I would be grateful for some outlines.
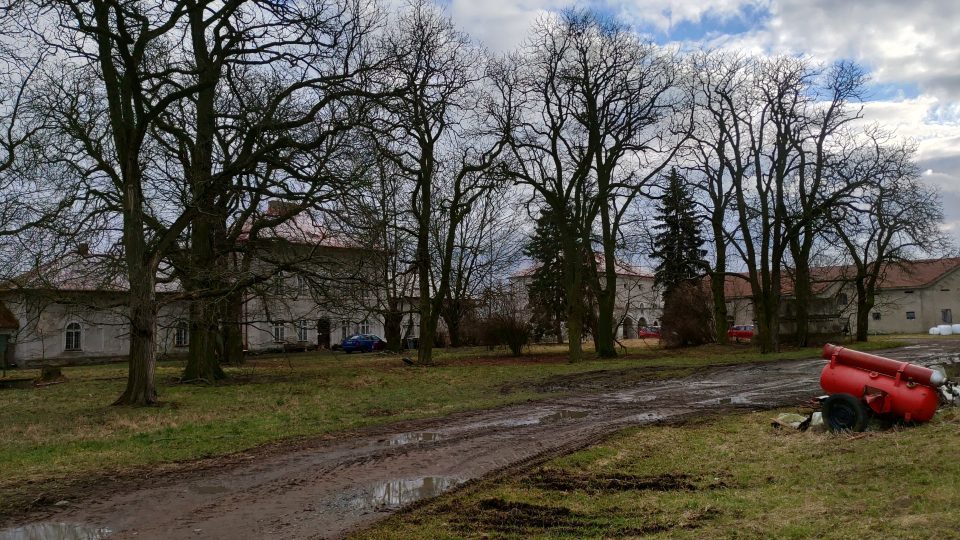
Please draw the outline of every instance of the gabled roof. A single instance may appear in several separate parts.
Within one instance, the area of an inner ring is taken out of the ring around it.
[[[70,292],[125,292],[129,290],[129,282],[123,258],[118,253],[104,254],[83,254],[74,252],[44,264],[13,278],[2,284],[0,288],[8,290],[52,290]],[[175,292],[180,290],[179,281],[158,282],[156,286],[157,292]]]
[[[931,286],[950,273],[960,268],[960,258],[943,258],[888,263],[883,269],[879,284],[880,290],[901,289],[919,289]],[[820,294],[832,284],[852,279],[856,271],[853,265],[814,267],[810,269],[815,294]],[[730,298],[741,298],[750,297],[752,293],[746,273],[734,275],[728,275],[725,280],[725,297]],[[785,271],[782,284],[782,294],[789,295],[793,293],[794,284],[790,273]]]
[[[270,201],[267,211],[263,216],[250,219],[244,224],[237,240],[243,242],[249,241],[255,222],[259,224],[256,231],[256,239],[261,240],[280,240],[293,244],[347,249],[361,247],[339,235],[335,234],[321,224],[319,220],[306,211],[301,211],[292,215],[288,215],[297,210],[279,201]],[[276,221],[274,225],[267,225],[271,221]]]

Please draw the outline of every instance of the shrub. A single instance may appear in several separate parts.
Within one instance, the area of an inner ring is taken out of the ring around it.
[[[483,325],[483,340],[485,345],[492,346],[506,345],[514,356],[522,355],[522,349],[530,343],[531,335],[531,329],[529,324],[521,318],[509,315],[494,315],[485,321]]]
[[[711,296],[700,283],[687,281],[677,285],[664,297],[664,309],[661,323],[662,327],[662,340],[665,347],[674,348],[700,345],[714,341],[712,319]]]

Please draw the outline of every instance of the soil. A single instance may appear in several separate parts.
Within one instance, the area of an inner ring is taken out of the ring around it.
[[[86,496],[41,505],[0,532],[0,539],[29,537],[32,532],[64,529],[93,538],[338,538],[410,505],[485,476],[522,471],[534,463],[584,447],[622,428],[679,419],[732,408],[761,409],[805,403],[821,392],[818,382],[824,360],[807,360],[711,369],[687,378],[658,381],[636,381],[623,388],[623,374],[612,373],[604,384],[599,375],[586,377],[587,387],[566,397],[386,426],[344,436],[269,447],[252,452],[187,465],[169,466],[134,478],[106,479],[85,486]],[[699,478],[591,477],[546,474],[529,480],[568,489],[615,489],[690,490],[716,488]],[[490,500],[469,517],[478,519],[510,517],[513,522],[561,521],[576,525],[577,515],[554,515],[555,510]],[[960,359],[960,341],[928,341],[887,352],[883,355],[924,364]]]

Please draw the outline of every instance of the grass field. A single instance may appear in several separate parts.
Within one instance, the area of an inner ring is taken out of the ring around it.
[[[168,463],[220,456],[275,442],[323,435],[408,419],[440,416],[463,410],[484,408],[557,395],[557,387],[540,384],[558,377],[573,381],[581,373],[623,369],[623,381],[684,376],[706,366],[812,357],[818,353],[813,349],[792,350],[760,358],[748,345],[666,351],[637,341],[618,359],[568,363],[561,346],[540,347],[518,360],[480,348],[439,352],[437,367],[406,368],[398,356],[318,353],[253,358],[243,366],[228,368],[229,380],[215,386],[183,385],[176,382],[183,365],[179,362],[162,362],[157,369],[157,382],[162,406],[138,409],[108,406],[122,390],[125,380],[125,365],[64,368],[68,382],[40,388],[0,388],[0,422],[4,436],[0,442],[0,515],[22,510],[29,502],[86,479]],[[888,341],[865,344],[871,348],[889,347],[897,343]]]
[[[500,481],[484,481],[392,518],[357,536],[367,540],[430,538],[613,538],[650,536],[664,538],[956,538],[960,527],[960,460],[956,459],[960,435],[960,412],[952,410],[939,414],[930,424],[856,436],[777,430],[769,425],[776,411],[711,417],[677,425],[642,428],[623,432],[598,445],[549,462],[529,472]]]

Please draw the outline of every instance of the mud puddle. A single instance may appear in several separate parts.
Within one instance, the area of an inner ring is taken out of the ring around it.
[[[365,489],[363,493],[353,498],[349,503],[352,508],[360,510],[385,510],[396,509],[422,499],[436,496],[464,482],[464,478],[449,476],[427,476],[415,478],[391,480],[374,484]]]
[[[388,446],[401,446],[411,444],[436,442],[444,439],[442,434],[435,432],[411,432],[407,433],[403,433],[378,441]]]
[[[101,528],[84,525],[53,522],[41,522],[0,530],[0,540],[98,540],[108,538],[113,531],[106,528]]]

